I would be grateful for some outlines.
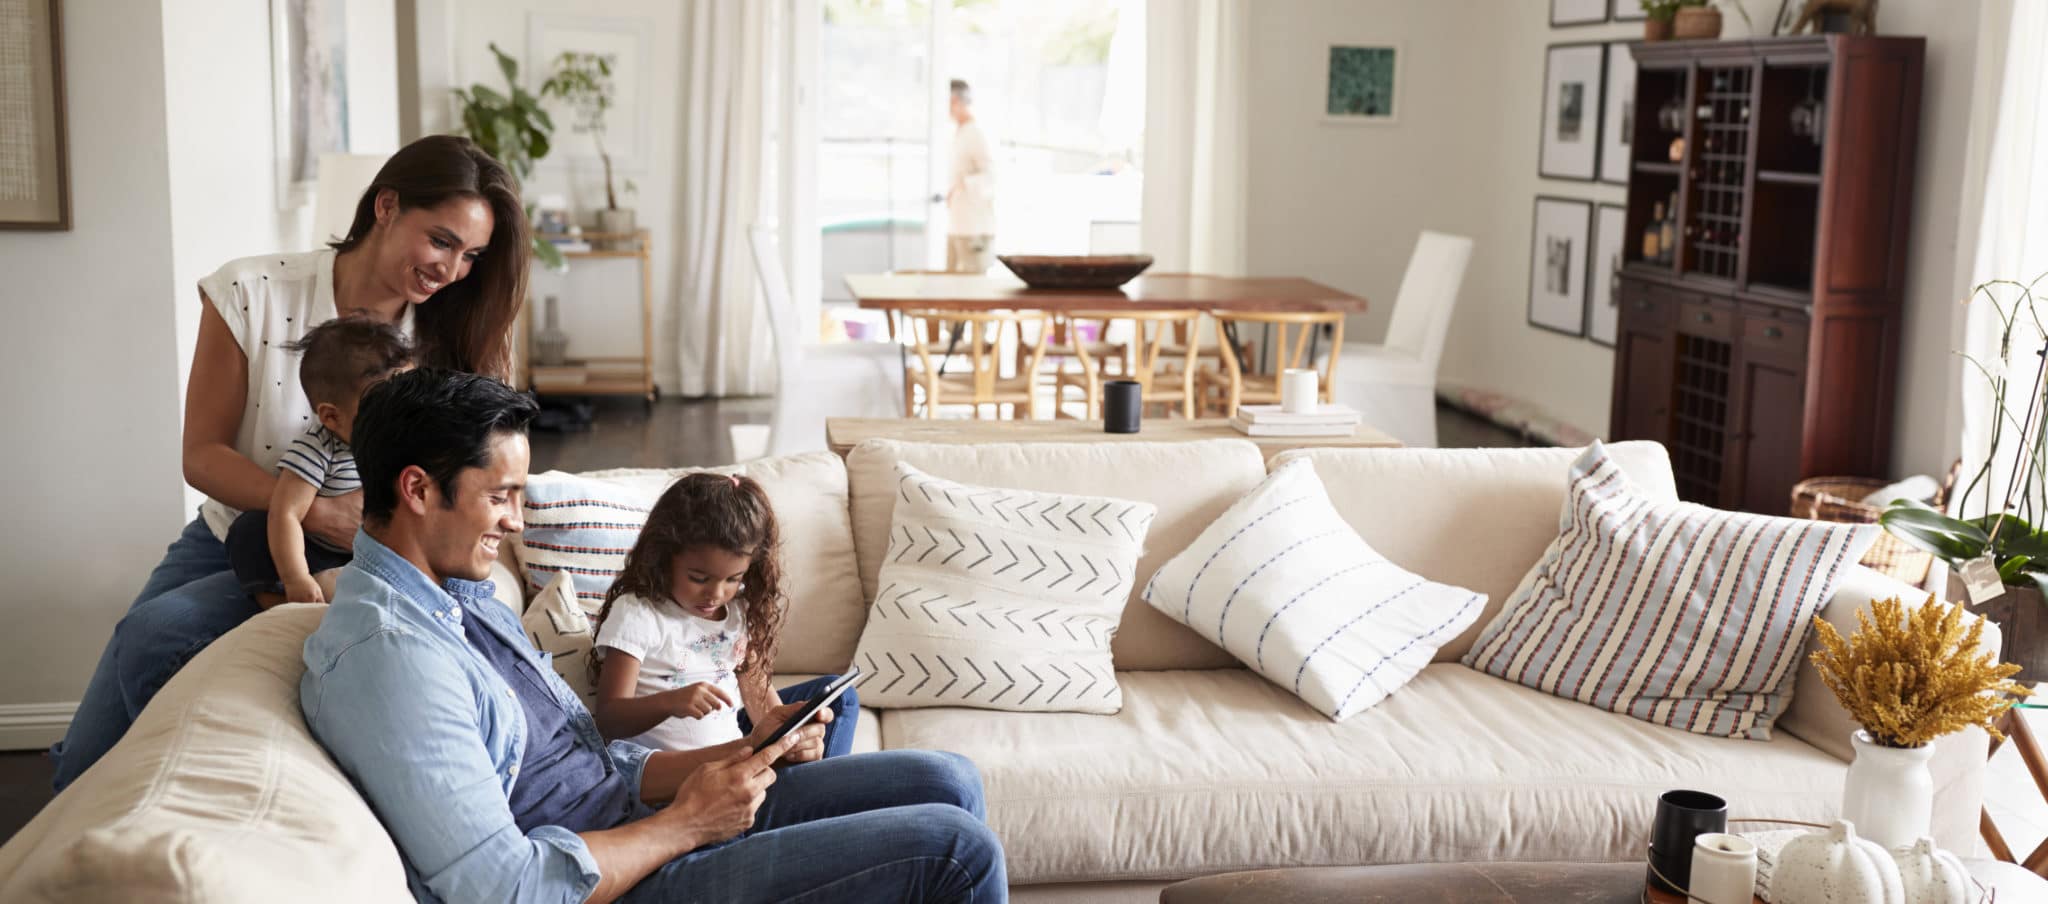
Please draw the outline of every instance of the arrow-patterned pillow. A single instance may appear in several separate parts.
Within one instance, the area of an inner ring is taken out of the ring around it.
[[[1112,663],[1111,640],[1132,590],[1132,575],[1156,510],[1152,504],[1107,498],[973,486],[931,476],[901,463],[890,538],[878,587],[854,660],[869,676],[860,687],[864,704],[880,708],[955,706],[1016,711],[1118,712],[1122,701]]]

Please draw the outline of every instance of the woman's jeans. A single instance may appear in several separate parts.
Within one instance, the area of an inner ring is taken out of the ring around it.
[[[213,641],[261,611],[231,573],[225,545],[215,538],[202,519],[195,519],[169,548],[107,644],[63,741],[50,749],[55,762],[54,788],[61,791],[112,748],[150,699],[187,662]]]

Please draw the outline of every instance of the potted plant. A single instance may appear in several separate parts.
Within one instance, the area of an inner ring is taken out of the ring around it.
[[[1680,4],[1678,0],[1639,0],[1640,7],[1646,14],[1644,29],[1644,40],[1653,42],[1671,39],[1673,31],[1673,20]]]
[[[612,236],[603,246],[614,248],[632,248],[636,243],[634,210],[620,205],[611,159],[604,145],[607,111],[613,106],[615,90],[612,74],[612,55],[571,51],[560,54],[554,61],[552,72],[540,89],[542,98],[556,98],[573,113],[572,132],[590,135],[603,167],[606,205],[599,213],[598,231]],[[626,191],[633,189],[629,180]]]
[[[1858,629],[1846,641],[1827,620],[1815,619],[1817,647],[1809,656],[1821,679],[1862,729],[1851,736],[1856,753],[1844,786],[1843,818],[1853,823],[1860,834],[1890,849],[1909,845],[1927,833],[1934,785],[1927,765],[1935,739],[1974,725],[2003,738],[1992,722],[2031,691],[2011,678],[2020,668],[1978,651],[1984,621],[1972,618],[1965,628],[1962,611],[1932,598],[1909,614],[1898,598],[1874,601],[1869,610],[1857,612]]]
[[[2048,401],[2041,378],[2048,367],[2036,345],[2048,338],[2035,309],[2032,290],[2047,274],[2031,284],[1996,279],[1975,287],[1970,299],[1982,299],[1994,307],[2001,327],[1996,357],[1984,362],[1968,354],[1961,355],[1989,385],[1993,416],[1989,432],[1991,453],[1972,467],[1951,504],[1954,510],[1983,512],[1977,517],[1955,517],[1922,502],[1901,499],[1890,503],[1879,520],[1887,531],[1951,566],[1950,598],[1970,600],[1958,576],[1968,562],[1989,558],[2004,592],[1967,608],[2001,625],[2001,659],[2019,664],[2024,681],[2048,680],[2048,609],[2044,609],[2044,591],[2048,591],[2048,532],[2035,526],[2048,511],[2048,436],[2037,425],[2030,431],[2008,410],[2008,401],[2030,400],[2037,407]],[[2029,330],[2027,346],[2015,355],[2014,340],[2022,326]],[[1993,467],[2004,449],[2004,462],[2025,464],[2025,468]],[[2016,482],[2001,495],[1995,485],[2000,478]],[[1998,296],[2001,291],[2014,297],[2010,305]]]
[[[1722,34],[1723,17],[1716,5],[1717,0],[1672,0],[1671,36],[1681,40],[1716,39]],[[1754,26],[1740,1],[1718,0],[1736,10],[1753,34]],[[1643,0],[1644,9],[1648,10],[1652,4],[1650,0]]]
[[[504,165],[523,186],[531,175],[534,163],[548,154],[554,125],[535,97],[518,85],[516,62],[491,42],[489,48],[506,80],[508,89],[504,94],[481,83],[453,90],[459,104],[463,133]],[[560,252],[536,230],[530,230],[533,255],[550,269],[565,270],[567,264]],[[534,218],[537,205],[529,204],[527,212],[530,221]]]

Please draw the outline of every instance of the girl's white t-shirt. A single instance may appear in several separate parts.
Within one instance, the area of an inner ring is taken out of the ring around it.
[[[334,249],[234,259],[199,281],[199,287],[228,328],[248,360],[245,404],[234,449],[274,475],[278,460],[295,439],[314,423],[313,410],[298,381],[299,356],[285,348],[312,328],[337,316],[333,285]],[[238,511],[210,498],[202,506],[202,515],[215,536],[223,540]],[[398,327],[410,339],[414,334],[414,306],[407,304]]]
[[[641,661],[634,696],[645,696],[700,682],[710,682],[725,691],[735,704],[701,718],[670,718],[629,741],[657,750],[689,750],[732,741],[743,737],[737,719],[743,703],[735,673],[744,658],[747,646],[745,624],[738,606],[728,606],[724,621],[712,621],[689,614],[671,601],[653,602],[634,595],[621,595],[614,603],[600,626],[594,644],[634,656]]]

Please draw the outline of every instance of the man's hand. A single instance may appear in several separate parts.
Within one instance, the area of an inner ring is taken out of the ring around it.
[[[352,548],[355,535],[362,522],[362,492],[358,491],[339,496],[316,498],[308,509],[303,524],[306,532],[323,540],[338,549],[346,550]]]
[[[319,583],[311,575],[283,579],[286,601],[293,602],[326,603],[326,597]]]
[[[831,709],[823,708],[806,725],[784,737],[777,747],[787,746],[787,753],[774,761],[778,765],[791,765],[815,761],[822,758],[824,753],[824,725],[835,717]],[[756,747],[803,707],[807,701],[789,702],[771,709],[766,717],[757,725],[744,741],[748,749]]]
[[[712,713],[731,707],[734,702],[726,692],[710,682],[699,682],[662,693],[670,715],[685,718],[701,718]]]
[[[769,787],[777,779],[771,765],[788,751],[793,742],[789,737],[758,752],[750,752],[751,748],[698,768],[681,786],[674,801],[662,813],[683,821],[698,846],[730,839],[749,829]]]

